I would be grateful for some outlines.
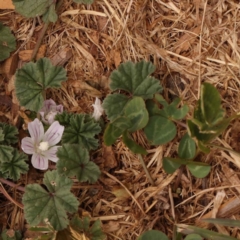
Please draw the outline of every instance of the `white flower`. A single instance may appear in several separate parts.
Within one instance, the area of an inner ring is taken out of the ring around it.
[[[63,112],[63,105],[56,105],[56,103],[51,99],[44,101],[44,105],[40,111],[39,112],[42,118],[42,121],[47,124],[52,124],[56,115]]]
[[[99,98],[96,98],[95,101],[94,105],[93,103],[92,105],[94,109],[94,111],[92,116],[97,122],[100,118],[102,114],[103,115],[104,110],[102,106],[101,102]]]
[[[44,131],[43,124],[36,118],[34,121],[29,123],[28,126],[29,133],[31,137],[26,137],[22,139],[21,146],[23,151],[28,154],[32,154],[32,156],[31,161],[33,166],[37,169],[44,170],[48,169],[48,160],[50,160],[54,162],[58,162],[58,157],[56,155],[57,149],[61,146],[54,146],[61,140],[64,129],[64,126],[61,126],[58,121],[53,122],[45,134]]]

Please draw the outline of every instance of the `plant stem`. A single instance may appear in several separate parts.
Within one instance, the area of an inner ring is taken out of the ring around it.
[[[138,157],[139,155],[139,159],[146,174],[151,184],[154,186],[156,185],[153,180],[151,175],[150,174],[144,161],[141,155],[139,153]]]
[[[230,152],[239,156],[240,156],[240,153],[234,150],[228,148],[213,144],[209,144],[209,146],[223,150]]]
[[[44,24],[44,25],[42,29],[39,37],[34,48],[33,53],[32,51],[31,61],[35,61],[37,53],[39,49],[45,34],[50,23],[51,22],[47,21]],[[58,11],[63,2],[63,0],[59,0],[56,6],[56,12]]]
[[[16,184],[8,180],[1,178],[0,177],[0,182],[8,185],[9,186],[10,186],[19,190],[23,192],[25,192],[25,188],[21,186],[19,186]]]

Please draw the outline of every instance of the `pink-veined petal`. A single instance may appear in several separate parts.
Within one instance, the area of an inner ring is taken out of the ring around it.
[[[62,113],[63,111],[63,105],[59,104],[61,105],[57,105],[56,107],[56,111],[59,113]]]
[[[51,99],[47,100],[45,100],[44,103],[44,107],[43,108],[45,113],[49,112],[49,110],[50,112],[52,108],[56,108],[56,103]]]
[[[36,118],[32,123],[31,121],[28,125],[28,129],[31,137],[32,138],[34,143],[37,144],[41,141],[44,135],[44,130],[42,122],[41,122]]]
[[[32,138],[28,137],[26,137],[22,139],[21,143],[21,147],[24,152],[28,154],[33,154],[35,151],[34,143]]]
[[[56,122],[53,122],[47,131],[44,136],[43,141],[47,141],[50,147],[55,145],[61,140],[64,129],[64,126],[61,126],[58,121],[54,121]]]
[[[47,118],[48,124],[52,124],[54,121],[54,119],[57,114],[57,112],[50,112],[52,113],[48,113],[48,117]]]
[[[48,124],[48,122],[45,118],[45,113],[42,111],[38,113],[40,114],[42,121],[46,124]]]
[[[44,152],[44,156],[50,160],[54,162],[57,162],[59,160],[56,154],[58,149],[60,146],[55,146],[51,147],[51,148]]]
[[[48,169],[48,161],[47,157],[41,155],[36,153],[35,152],[32,156],[31,162],[32,162],[33,167],[37,169],[44,170]]]

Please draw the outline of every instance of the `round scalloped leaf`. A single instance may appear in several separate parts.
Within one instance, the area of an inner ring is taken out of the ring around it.
[[[176,127],[173,122],[169,120],[166,118],[159,116],[153,116],[151,117],[150,117],[147,125],[144,129],[145,134],[148,140],[154,145],[159,145],[164,144],[169,142],[175,137],[177,132]]]
[[[196,153],[196,145],[194,140],[186,133],[181,140],[178,149],[178,155],[181,157],[179,158],[189,159],[193,159]]]
[[[131,127],[127,130],[130,132],[134,132],[143,128],[147,125],[149,119],[148,112],[146,108],[144,100],[140,97],[135,97],[127,103],[124,109],[124,115],[129,119],[131,123]]]
[[[30,18],[43,15],[48,9],[50,4],[49,0],[34,0],[36,1],[30,0],[13,0],[13,3],[15,7],[16,12],[17,12],[25,17]]]
[[[57,163],[57,169],[59,174],[64,174],[69,177],[76,177],[80,182],[84,182],[87,181],[90,183],[95,183],[98,179],[101,173],[98,166],[93,162],[89,161],[89,154],[87,150],[83,148],[80,148],[78,144],[65,144],[58,150],[57,155],[59,159]]]
[[[30,110],[38,112],[41,108],[43,104],[44,99],[43,98],[43,93],[46,89],[54,87],[61,87],[61,82],[66,80],[66,72],[64,68],[57,66],[53,66],[50,60],[46,58],[42,58],[35,63],[31,62],[26,64],[20,69],[17,71],[16,76],[15,84],[16,92],[17,97],[21,105],[25,107]]]
[[[108,118],[111,122],[115,120],[115,119],[119,117],[123,114],[123,110],[130,98],[122,94],[115,93],[107,96],[104,100],[102,106],[104,109]]]
[[[188,168],[192,175],[198,178],[202,178],[206,177],[209,173],[211,169],[211,166],[208,165],[204,163],[198,162],[192,162],[187,164],[187,168]]]
[[[49,171],[45,173],[43,182],[46,186],[48,191],[47,191],[38,184],[30,184],[25,187],[25,192],[23,196],[22,201],[24,205],[24,215],[27,221],[31,226],[35,226],[41,223],[45,222],[49,222],[53,227],[56,231],[66,228],[69,222],[66,212],[75,213],[78,209],[79,203],[77,199],[70,191],[73,182],[67,177],[58,174],[56,169],[55,171]]]
[[[0,61],[2,61],[6,59],[10,56],[10,53],[16,49],[16,40],[14,36],[11,32],[10,28],[5,26],[0,22]]]
[[[150,62],[141,61],[135,64],[129,61],[124,63],[119,66],[117,70],[113,71],[110,77],[111,81],[110,86],[111,90],[114,91],[120,89],[126,91],[134,96],[138,96],[147,99],[153,98],[154,94],[162,90],[159,80],[149,76],[151,74],[155,71],[155,66]]]
[[[141,235],[138,239],[139,240],[169,240],[169,238],[163,233],[159,231],[155,230],[151,230],[147,231]]]

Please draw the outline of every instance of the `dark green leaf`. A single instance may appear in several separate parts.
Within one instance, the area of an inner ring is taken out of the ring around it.
[[[43,15],[47,10],[49,6],[50,3],[49,0],[34,0],[36,1],[28,0],[13,0],[13,3],[15,7],[15,10],[22,15],[28,18],[32,18],[34,17]]]
[[[124,109],[124,113],[125,117],[129,119],[131,123],[131,127],[129,128],[128,129],[129,132],[134,132],[143,128],[147,125],[149,119],[148,114],[148,112],[146,108],[145,103],[141,97],[135,97],[127,103]]]
[[[163,159],[163,168],[168,174],[172,174],[173,173],[179,168],[180,168],[181,165],[185,165],[187,162],[186,160],[173,158],[165,157]]]
[[[144,130],[145,133],[148,140],[152,142],[152,144],[157,145],[164,144],[169,142],[176,136],[177,130],[176,132],[176,127],[173,122],[163,117],[159,116],[153,116],[149,118],[149,121],[147,125]]]
[[[2,129],[2,133],[4,136],[4,140],[0,142],[3,144],[14,144],[18,142],[18,138],[16,136],[18,133],[18,131],[16,127],[5,123],[0,123],[0,128]]]
[[[152,100],[147,100],[146,103],[146,107],[150,118],[151,117],[156,115],[160,115],[161,114],[161,110],[159,109],[157,104]]]
[[[169,240],[169,238],[163,233],[159,231],[155,230],[151,230],[147,231],[141,235],[138,239],[139,240]]]
[[[101,173],[98,166],[94,163],[89,161],[89,154],[87,150],[83,148],[80,148],[79,145],[75,144],[65,144],[58,150],[57,155],[59,159],[57,163],[57,169],[59,174],[64,174],[69,177],[76,177],[81,182],[89,181],[87,182],[92,183],[93,183],[97,181]]]
[[[161,94],[155,94],[154,99],[156,99],[159,103],[165,107],[169,106],[168,105],[167,101],[165,100]]]
[[[136,96],[143,97],[141,98],[148,99],[153,98],[154,94],[161,91],[162,89],[158,80],[154,78],[149,76],[149,75],[153,73],[155,69],[154,65],[150,62],[141,61],[141,62],[135,64],[131,62],[127,62],[120,65],[117,70],[113,71],[110,77],[111,81],[110,86],[111,90],[114,91],[119,89],[124,90],[133,95]]]
[[[69,126],[66,127],[64,132],[63,134],[62,141],[63,143],[74,144],[80,144],[80,146],[85,148],[88,150],[96,149],[98,146],[98,140],[94,137],[101,132],[101,128],[99,124],[100,123],[95,122],[93,118],[89,118],[88,115],[84,114],[78,114],[73,117],[70,118],[70,121]]]
[[[46,58],[42,58],[35,63],[31,62],[26,64],[20,69],[17,71],[15,84],[16,92],[17,97],[20,102],[21,106],[23,106],[33,111],[39,111],[43,104],[43,92],[48,88],[57,87],[61,87],[61,82],[66,80],[66,71],[61,67],[52,65],[50,60]]]
[[[224,111],[221,106],[221,97],[219,93],[215,87],[209,83],[203,83],[201,86],[201,99],[200,97],[201,111],[203,116],[207,124],[212,125],[216,124],[217,123],[222,120],[225,114]]]
[[[5,26],[0,22],[0,61],[2,61],[6,59],[10,56],[10,53],[16,49],[16,40],[14,36],[11,32],[10,28]]]
[[[55,23],[58,19],[58,16],[56,12],[55,5],[56,4],[51,4],[47,11],[46,11],[42,17],[42,18],[44,22],[49,22],[47,21]]]
[[[211,169],[211,166],[207,165],[207,164],[199,162],[188,162],[188,164],[186,165],[189,170],[193,176],[197,177],[198,178],[202,178],[206,177],[209,173]]]
[[[185,240],[203,240],[203,239],[200,235],[196,234],[190,234],[183,239]]]
[[[4,135],[3,130],[0,126],[0,142],[3,142],[4,140]]]
[[[108,118],[111,122],[122,115],[123,115],[123,110],[129,100],[130,99],[126,96],[122,94],[114,93],[115,94],[108,95],[104,100],[102,105],[105,111]]]
[[[62,125],[66,127],[66,126],[70,126],[70,120],[73,116],[74,119],[74,115],[73,113],[69,113],[64,111],[63,113],[58,114],[55,116],[55,120],[59,122],[60,125]]]
[[[66,211],[72,213],[77,212],[79,203],[77,199],[70,191],[72,184],[72,180],[62,175],[58,175],[56,170],[53,171],[49,171],[45,173],[43,182],[46,186],[48,190],[47,191],[37,184],[30,184],[25,187],[25,192],[23,196],[24,212],[25,217],[27,221],[31,226],[35,226],[42,222],[48,222],[52,225],[55,230],[61,230],[67,227],[69,221],[67,217]]]
[[[146,155],[147,153],[147,152],[143,147],[139,145],[134,141],[132,139],[127,131],[126,130],[123,134],[123,141],[125,144],[133,153]]]
[[[27,173],[28,171],[28,165],[25,161],[29,160],[28,159],[27,155],[26,155],[23,153],[18,152],[17,149],[13,149],[13,153],[12,151],[13,156],[11,160],[9,161],[5,161],[0,164],[0,171],[4,173],[5,175],[6,173],[8,174],[8,178],[12,179],[15,181],[19,180],[21,174]]]
[[[13,152],[14,148],[10,146],[2,145],[0,145],[0,162],[5,162],[5,161],[7,162],[12,160],[13,156]]]
[[[131,123],[129,119],[125,117],[120,117],[116,119],[113,122],[108,124],[104,132],[104,137],[103,135],[104,143],[108,146],[109,146],[113,144],[117,139],[118,138],[122,135],[124,131],[131,127]]]
[[[189,159],[193,159],[196,153],[196,145],[194,140],[186,133],[181,140],[178,149],[178,155],[181,157],[179,158]]]

